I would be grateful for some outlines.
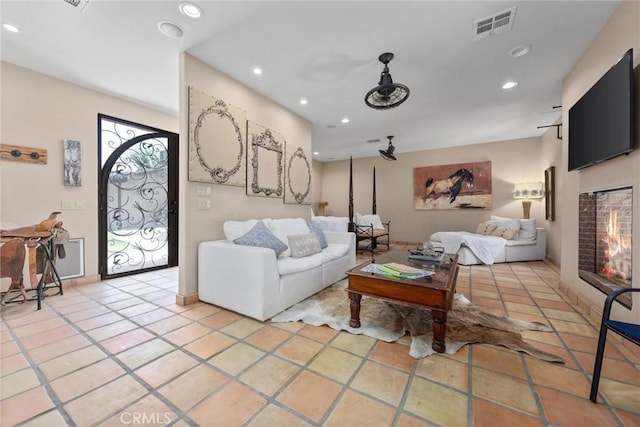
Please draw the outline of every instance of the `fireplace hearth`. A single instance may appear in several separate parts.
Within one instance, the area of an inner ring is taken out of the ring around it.
[[[579,254],[578,259],[579,277],[598,289],[607,294],[619,289],[631,287],[632,279],[632,189],[628,187],[616,189],[586,193],[581,193],[579,197]],[[624,305],[631,309],[632,299],[623,295],[618,300]]]

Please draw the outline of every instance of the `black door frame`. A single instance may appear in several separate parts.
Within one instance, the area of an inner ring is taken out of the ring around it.
[[[101,280],[178,266],[178,235],[179,231],[178,218],[179,207],[178,202],[179,152],[179,134],[99,113],[98,118],[98,200],[98,220],[99,228],[98,250],[99,262],[98,268]],[[167,226],[168,262],[166,266],[150,267],[133,271],[114,274],[108,274],[107,249],[107,220],[106,216],[107,202],[107,189],[109,174],[103,171],[110,171],[116,161],[124,151],[141,141],[160,137],[167,138],[167,168],[168,172],[167,183],[167,195],[168,209]],[[132,138],[117,148],[102,167],[101,138],[101,123],[104,119],[152,131],[151,133]]]

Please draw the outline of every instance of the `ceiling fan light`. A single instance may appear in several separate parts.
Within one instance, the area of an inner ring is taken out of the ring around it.
[[[395,149],[395,148],[392,143],[393,136],[386,136],[389,140],[389,144],[387,150],[379,150],[379,152],[382,158],[389,161],[393,161],[397,160],[393,153],[394,153]]]
[[[393,108],[403,103],[409,96],[410,91],[407,86],[393,82],[392,76],[389,72],[388,64],[395,56],[391,53],[385,53],[379,56],[379,60],[384,64],[384,68],[380,76],[378,86],[372,89],[366,94],[365,99],[366,105],[372,108],[381,110]]]

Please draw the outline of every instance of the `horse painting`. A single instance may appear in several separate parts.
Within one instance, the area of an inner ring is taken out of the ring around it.
[[[423,197],[423,202],[430,198],[438,198],[444,195],[448,195],[450,204],[454,202],[462,188],[462,184],[466,182],[468,189],[473,187],[474,176],[471,170],[460,168],[446,179],[439,180],[435,180],[431,177],[428,178],[425,183],[425,191]]]

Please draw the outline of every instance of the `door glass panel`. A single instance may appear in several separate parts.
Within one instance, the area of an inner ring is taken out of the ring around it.
[[[166,266],[168,262],[168,232],[167,228],[168,206],[167,180],[168,176],[167,163],[167,138],[146,139],[125,150],[118,158],[109,172],[107,191],[107,252],[108,274],[118,274],[153,267]]]

